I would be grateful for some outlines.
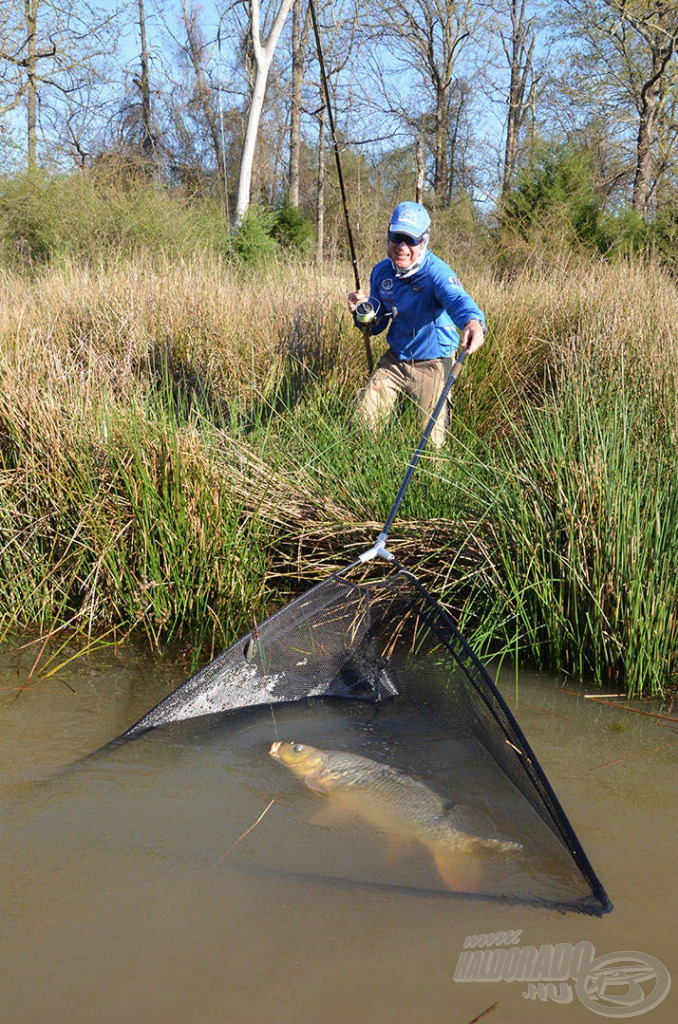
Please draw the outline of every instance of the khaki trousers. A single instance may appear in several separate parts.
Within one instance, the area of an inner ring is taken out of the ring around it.
[[[422,430],[427,424],[438,400],[445,382],[445,372],[443,359],[401,362],[389,348],[381,358],[361,398],[357,411],[358,418],[368,427],[373,430],[381,426],[393,409],[400,395],[409,395],[417,404]],[[429,442],[435,447],[441,448],[445,441],[445,433],[448,425],[447,406],[446,402],[430,434]]]

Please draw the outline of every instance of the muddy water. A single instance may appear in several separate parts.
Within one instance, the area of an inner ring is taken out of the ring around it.
[[[48,679],[27,678],[33,658],[7,649],[0,657],[0,747],[2,836],[0,986],[3,1024],[100,1024],[123,1020],[133,1024],[259,1024],[453,1022],[463,1024],[498,1003],[483,1021],[575,1023],[620,1015],[663,1024],[678,1019],[677,985],[658,1006],[636,1015],[632,1004],[582,1002],[572,985],[454,979],[468,937],[508,932],[519,947],[591,943],[596,957],[628,950],[656,958],[676,976],[676,764],[678,723],[648,718],[564,692],[554,680],[523,675],[516,700],[512,680],[499,683],[615,905],[611,914],[598,918],[553,909],[577,884],[566,861],[540,840],[536,823],[465,744],[443,748],[460,790],[458,809],[478,833],[524,842],[525,860],[492,865],[485,888],[517,895],[511,902],[449,897],[425,852],[391,850],[366,823],[321,820],[316,813],[321,803],[266,754],[276,737],[351,749],[386,760],[407,747],[410,757],[419,755],[418,772],[434,784],[441,746],[433,723],[390,710],[330,705],[260,711],[161,729],[101,756],[67,767],[120,732],[186,676],[186,667],[129,650],[77,659]],[[539,906],[524,902],[536,894],[545,898]]]

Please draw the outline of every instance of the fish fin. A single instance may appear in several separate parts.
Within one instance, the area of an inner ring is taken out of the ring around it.
[[[477,892],[480,883],[482,871],[481,863],[464,851],[433,847],[430,851],[439,876],[447,890],[461,892]]]
[[[325,796],[327,795],[327,791],[320,782],[316,780],[311,776],[303,778],[303,782],[306,787],[313,792]]]
[[[346,827],[347,822],[355,820],[357,816],[344,806],[333,801],[328,801],[312,816],[311,823],[315,826],[326,828],[334,828],[342,826]]]

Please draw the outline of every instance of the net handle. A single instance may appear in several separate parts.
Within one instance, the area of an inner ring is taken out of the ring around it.
[[[375,546],[383,548],[394,520],[410,483],[419,460],[426,446],[430,435],[447,399],[448,395],[460,372],[464,361],[468,353],[468,349],[464,348],[459,354],[448,376],[435,407],[429,419],[416,449],[411,458],[407,470]]]

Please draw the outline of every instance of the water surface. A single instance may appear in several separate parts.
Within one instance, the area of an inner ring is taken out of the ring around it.
[[[233,1022],[443,1022],[465,1023],[497,1001],[487,1021],[593,1021],[598,1016],[576,999],[564,1005],[525,999],[526,983],[455,982],[453,976],[465,940],[469,935],[521,929],[520,945],[592,942],[598,955],[628,950],[650,954],[676,972],[675,767],[678,724],[626,712],[567,693],[552,679],[523,675],[517,701],[512,683],[500,684],[615,905],[612,913],[599,919],[523,903],[450,898],[424,852],[395,855],[366,824],[317,820],[322,802],[266,754],[275,737],[346,749],[389,761],[434,785],[455,778],[453,801],[471,831],[525,842],[525,863],[493,865],[486,887],[528,898],[538,892],[556,900],[574,885],[570,868],[507,785],[503,787],[468,742],[449,746],[431,721],[393,709],[323,704],[215,717],[156,730],[126,745],[68,767],[124,729],[186,677],[186,666],[126,648],[79,658],[47,680],[28,676],[33,658],[9,649],[0,657],[3,866],[2,877],[2,1020],[8,1024],[135,1022],[150,1024]],[[674,993],[639,1020],[665,1023],[677,1018]]]

